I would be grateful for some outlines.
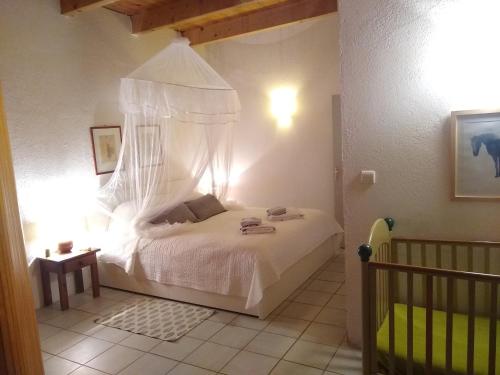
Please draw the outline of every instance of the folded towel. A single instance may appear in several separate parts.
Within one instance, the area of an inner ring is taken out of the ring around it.
[[[252,226],[243,228],[240,228],[241,233],[244,235],[253,234],[258,234],[273,233],[277,230],[274,226],[266,225],[260,225],[256,226]]]
[[[262,224],[262,220],[260,218],[254,217],[250,217],[246,218],[242,218],[240,223],[243,228],[245,227],[261,225]]]
[[[286,209],[286,213],[285,214],[277,215],[268,215],[268,220],[271,221],[283,221],[296,219],[300,219],[304,218],[304,216],[300,210],[293,208],[289,208],[291,209]]]
[[[269,215],[274,215],[272,216],[278,215],[282,215],[286,213],[287,211],[288,210],[284,207],[280,206],[275,206],[277,207],[273,207],[266,210],[268,216]]]

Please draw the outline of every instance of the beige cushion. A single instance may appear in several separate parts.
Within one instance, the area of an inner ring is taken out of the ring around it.
[[[185,223],[186,221],[197,222],[199,221],[193,212],[189,209],[185,203],[182,203],[174,208],[162,213],[151,221],[152,224],[158,224],[167,222],[171,224],[178,223]]]
[[[198,221],[202,221],[207,219],[215,215],[225,212],[226,210],[224,207],[216,197],[210,194],[208,194],[199,198],[189,201],[185,202],[187,206],[195,215],[198,219]]]

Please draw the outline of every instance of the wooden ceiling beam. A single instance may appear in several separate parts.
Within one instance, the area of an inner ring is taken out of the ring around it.
[[[134,34],[152,31],[160,28],[167,27],[175,29],[181,29],[187,25],[200,24],[204,21],[223,18],[228,16],[228,13],[232,15],[248,11],[286,1],[287,0],[170,0],[161,5],[152,7],[136,14],[131,16],[132,26],[132,31]]]
[[[118,0],[60,0],[61,14],[70,16],[75,15],[82,12],[91,10],[106,6],[113,3]]]
[[[289,1],[271,7],[265,8],[235,17],[225,19],[202,26],[193,27],[182,31],[182,35],[186,37],[191,41],[191,45],[195,45],[232,37],[278,26],[292,23],[330,13],[337,12],[337,0],[287,0]]]

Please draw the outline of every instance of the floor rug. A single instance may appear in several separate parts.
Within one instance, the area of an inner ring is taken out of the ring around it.
[[[172,341],[177,340],[213,314],[214,310],[198,306],[173,301],[154,298],[140,297],[124,306],[122,306],[100,318],[95,320],[96,323],[143,335],[168,341]]]

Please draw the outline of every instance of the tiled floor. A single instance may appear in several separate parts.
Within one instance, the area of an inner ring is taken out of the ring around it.
[[[104,374],[137,375],[204,375],[209,374],[246,375],[272,374],[277,375],[314,375],[337,374],[348,375],[361,374],[361,354],[347,345],[345,335],[345,298],[343,253],[330,261],[309,279],[264,321],[244,315],[223,311],[219,311],[176,342],[167,342],[95,324],[94,320],[116,306],[125,303],[134,294],[106,288],[101,288],[101,298],[93,299],[88,293],[70,297],[71,309],[64,312],[60,311],[57,304],[37,311],[46,375],[100,375]]]

